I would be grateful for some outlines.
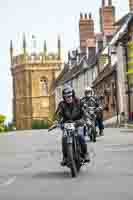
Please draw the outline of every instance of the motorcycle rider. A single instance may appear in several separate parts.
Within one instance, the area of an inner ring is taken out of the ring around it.
[[[90,107],[100,108],[100,102],[98,96],[94,95],[94,91],[93,91],[92,87],[89,86],[85,88],[84,95],[85,95],[81,100],[82,107],[85,103],[88,107]],[[100,130],[100,133],[102,133],[101,129],[102,131],[104,127],[102,126],[103,124],[100,118],[99,117],[97,122],[97,115],[96,117],[96,122]],[[101,107],[101,109],[100,112],[102,109]]]
[[[103,136],[104,135],[103,132],[104,128],[103,119],[103,109],[107,109],[107,107],[104,108],[103,105],[102,107],[100,106],[99,109],[98,113],[97,111],[96,120],[96,125],[98,126],[99,130],[99,136]],[[102,102],[103,96],[98,96],[100,97],[97,97],[99,102],[99,106],[100,105],[102,105]]]
[[[96,96],[95,97],[94,92],[92,88],[92,87],[89,86],[85,88],[84,92],[84,96],[81,100],[82,103],[86,103],[89,107],[98,107],[99,106],[98,103]]]
[[[64,100],[60,102],[57,109],[58,110],[57,115],[58,115],[57,120],[61,120],[63,125],[64,122],[71,120],[75,122],[77,127],[79,126],[83,126],[84,122],[82,118],[83,113],[82,112],[80,101],[74,98],[76,96],[72,94],[75,94],[74,90],[69,85],[65,87],[64,88],[62,92],[63,99]],[[82,153],[83,151],[85,161],[88,161],[89,163],[90,159],[89,154],[87,150],[87,145],[85,139],[83,135],[81,135],[80,134],[79,139],[81,145]],[[66,142],[65,137],[62,137],[62,147],[63,159],[61,163],[62,166],[66,165],[67,151],[66,147]]]
[[[75,101],[79,102],[80,100],[80,98],[76,96],[75,91],[76,90],[72,89],[72,96]]]

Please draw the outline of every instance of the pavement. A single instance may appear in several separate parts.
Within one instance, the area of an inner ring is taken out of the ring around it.
[[[119,115],[119,119],[118,117],[119,121],[117,125],[117,116],[116,116],[112,118],[104,121],[104,126],[107,128],[111,128],[120,127],[129,128],[133,129],[133,121],[123,122],[120,123],[120,117]]]
[[[68,168],[63,168],[60,166],[61,154],[61,133],[58,129],[48,134],[47,130],[22,131],[7,133],[9,134],[0,135],[0,200],[30,200],[28,199],[37,200],[79,200],[87,200],[91,198],[93,200],[133,200],[133,130],[123,128],[119,129],[107,128],[104,132],[105,136],[97,138],[97,143],[88,143],[88,147],[91,157],[91,162],[83,167],[77,178],[72,179]]]

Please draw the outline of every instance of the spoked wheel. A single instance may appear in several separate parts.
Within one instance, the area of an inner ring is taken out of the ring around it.
[[[76,164],[74,159],[73,150],[72,144],[68,144],[68,149],[67,149],[69,164],[71,169],[71,173],[72,177],[77,177],[77,173],[78,169],[77,170]]]
[[[96,129],[94,127],[92,130],[92,141],[95,142],[96,142]]]
[[[91,131],[90,137],[90,141],[93,141],[93,136]]]
[[[90,140],[91,141],[95,140],[93,138],[93,130],[92,126],[89,130],[89,134]]]
[[[82,165],[81,156],[82,152],[81,154],[81,148],[79,148],[77,152],[76,161],[76,167],[78,172],[79,172]]]
[[[81,171],[80,170],[82,165],[81,164],[80,160],[77,160],[76,163],[77,172]]]

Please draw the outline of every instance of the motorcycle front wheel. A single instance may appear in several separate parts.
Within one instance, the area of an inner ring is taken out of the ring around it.
[[[76,164],[74,159],[73,150],[73,145],[72,144],[68,144],[67,151],[67,155],[70,167],[71,171],[71,174],[73,178],[76,177],[77,177],[77,171]]]

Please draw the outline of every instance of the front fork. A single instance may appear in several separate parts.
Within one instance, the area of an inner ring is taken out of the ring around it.
[[[90,137],[90,141],[91,141],[95,142],[96,140],[96,130],[95,123],[92,122],[92,126],[88,126],[86,125],[85,129],[86,127],[86,132],[88,132],[88,136]]]

